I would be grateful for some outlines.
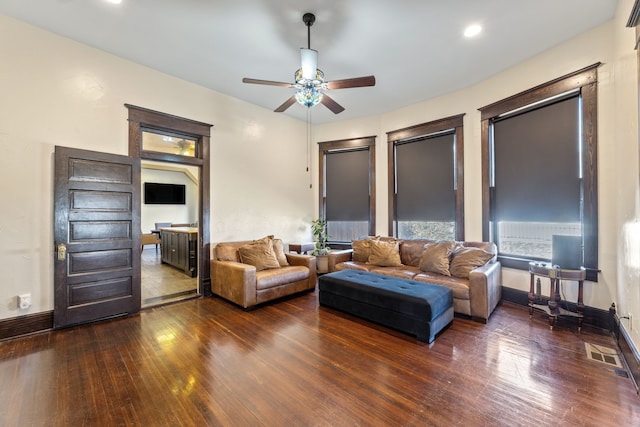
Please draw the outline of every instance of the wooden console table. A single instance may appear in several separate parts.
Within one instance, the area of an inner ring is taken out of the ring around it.
[[[304,254],[310,251],[313,251],[315,247],[315,243],[301,243],[303,244],[295,243],[289,243],[288,248],[290,253],[291,252],[292,252],[300,254]]]
[[[552,329],[558,316],[567,316],[576,317],[578,322],[578,332],[580,332],[582,327],[584,306],[583,299],[583,283],[586,277],[586,270],[582,267],[578,270],[571,270],[554,267],[551,263],[529,262],[530,282],[530,291],[528,295],[530,320],[535,309],[545,312],[549,315],[549,321],[550,329]],[[570,311],[561,307],[560,286],[561,280],[578,281],[578,291],[577,312]],[[548,304],[541,304],[535,302],[539,300],[540,295],[535,293],[535,276],[548,277],[550,282],[550,296]]]
[[[198,229],[187,227],[173,227],[169,228],[164,228],[160,229],[161,237],[161,262],[169,264],[182,270],[191,277],[197,277],[197,251]]]

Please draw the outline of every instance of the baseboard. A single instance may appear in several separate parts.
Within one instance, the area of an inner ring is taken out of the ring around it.
[[[620,320],[616,315],[612,313],[613,322],[612,327],[612,331],[616,340],[618,347],[631,378],[636,389],[636,393],[640,395],[640,390],[638,386],[640,383],[640,355],[632,342],[625,328],[620,324]]]
[[[209,297],[213,296],[213,294],[211,288],[211,281],[210,277],[205,277],[202,281],[202,289],[201,291],[203,296]]]
[[[587,306],[585,306],[583,312],[583,323],[600,329],[611,330],[611,317],[609,311]],[[524,291],[502,286],[502,300],[524,306],[528,306],[529,302],[528,297],[528,291]],[[566,308],[571,311],[577,311],[577,307],[576,303],[566,302]],[[546,304],[550,298],[542,296],[540,300],[542,304]],[[565,301],[562,302],[564,307]]]
[[[44,312],[26,315],[0,320],[0,340],[2,340],[41,331],[48,330],[53,328],[53,310]]]

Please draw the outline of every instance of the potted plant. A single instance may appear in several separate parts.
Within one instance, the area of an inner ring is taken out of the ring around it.
[[[328,258],[329,248],[328,243],[327,224],[325,219],[317,219],[311,222],[311,229],[315,245],[312,255],[316,256],[317,268],[317,273],[324,273],[328,272]]]

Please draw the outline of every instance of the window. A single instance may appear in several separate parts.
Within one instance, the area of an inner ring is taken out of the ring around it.
[[[375,136],[355,139],[323,142],[319,143],[320,181],[320,216],[327,221],[327,229],[329,237],[329,243],[347,243],[356,238],[367,235],[374,235],[375,229]]]
[[[196,149],[198,141],[196,137],[181,135],[165,131],[151,130],[142,129],[142,151],[167,153],[181,156],[196,157]]]
[[[129,155],[148,160],[202,166],[208,171],[208,166],[210,130],[211,125],[131,105],[125,104],[129,111],[130,132]]]
[[[483,239],[495,242],[503,265],[514,268],[528,269],[528,262],[532,260],[551,261],[553,236],[579,236],[581,264],[587,268],[587,280],[597,280],[597,215],[596,88],[597,82],[597,64],[481,109],[482,118],[483,184]]]
[[[437,240],[464,240],[463,147],[463,114],[387,133],[388,134],[389,152],[389,234],[401,238],[427,238]]]

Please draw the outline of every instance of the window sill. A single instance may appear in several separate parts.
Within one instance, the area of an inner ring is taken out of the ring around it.
[[[503,267],[511,268],[520,270],[529,271],[529,262],[534,261],[548,261],[550,260],[530,259],[520,258],[508,256],[504,256],[498,255],[498,259]],[[598,274],[600,271],[599,269],[590,267],[586,267],[586,280],[593,282],[598,282]]]

